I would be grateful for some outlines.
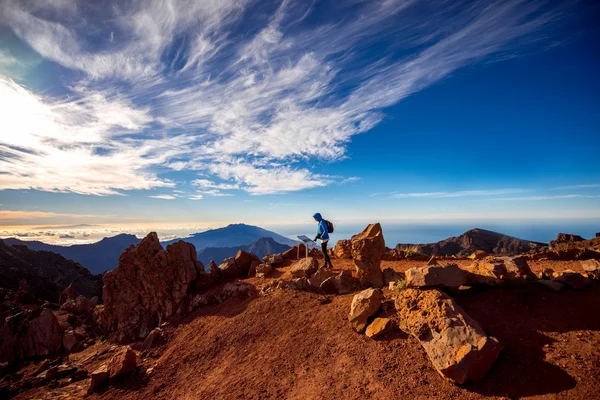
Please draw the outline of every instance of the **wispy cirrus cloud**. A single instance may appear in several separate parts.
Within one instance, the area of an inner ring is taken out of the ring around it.
[[[579,184],[581,185],[577,185],[563,186],[554,188],[554,190],[563,190],[582,189],[589,189],[600,188],[600,184]]]
[[[533,196],[517,197],[513,197],[495,198],[491,200],[506,201],[535,201],[552,200],[565,199],[588,198],[600,198],[600,195],[593,195],[571,194],[566,195],[544,196]]]
[[[152,0],[99,6],[93,2],[39,2],[6,0],[0,6],[0,25],[10,30],[40,56],[64,68],[62,95],[41,93],[0,74],[0,189],[13,188],[109,195],[129,190],[176,186],[164,174],[175,171],[195,172],[204,177],[194,184],[203,195],[226,195],[225,191],[242,190],[254,195],[290,192],[325,186],[337,180],[309,165],[311,160],[337,161],[346,157],[346,148],[353,136],[369,131],[385,118],[385,108],[443,79],[460,68],[510,52],[511,56],[526,53],[532,44],[539,43],[555,15],[542,11],[544,2],[496,1],[434,3],[409,0],[378,0],[348,4],[333,1],[319,6],[308,2],[284,0],[279,3],[232,0],[197,2]],[[329,7],[330,12],[312,23],[305,23],[318,6]],[[435,193],[420,197],[451,197],[457,194]],[[374,47],[383,49],[378,55],[367,49]]]
[[[168,200],[172,200],[176,199],[176,197],[172,195],[161,194],[161,195],[148,196],[148,197],[156,199]]]
[[[390,197],[397,198],[447,198],[460,197],[483,196],[494,196],[507,194],[514,193],[520,193],[527,190],[521,189],[498,189],[496,190],[469,190],[465,191],[443,192],[425,192],[403,193],[393,193]]]

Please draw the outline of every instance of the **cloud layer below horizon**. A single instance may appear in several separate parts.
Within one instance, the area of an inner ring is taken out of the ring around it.
[[[239,190],[256,195],[290,192],[324,186],[348,177],[331,177],[314,166],[315,161],[332,162],[343,159],[352,136],[369,131],[385,118],[385,108],[451,75],[455,70],[478,62],[521,55],[546,38],[545,30],[555,16],[544,3],[516,1],[438,2],[410,0],[315,2],[285,0],[276,3],[250,0],[85,2],[63,0],[29,1],[4,1],[0,6],[0,24],[45,61],[58,65],[53,90],[32,89],[13,72],[26,66],[7,50],[0,50],[0,188],[71,192],[94,195],[117,195],[133,190],[188,187],[190,199],[229,195]],[[154,198],[173,199],[171,194],[160,194]],[[177,178],[182,171],[195,178]],[[447,193],[426,194],[445,197]]]

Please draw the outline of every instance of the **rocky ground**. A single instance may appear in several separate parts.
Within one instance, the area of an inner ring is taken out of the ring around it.
[[[328,295],[283,289],[260,291],[264,287],[274,287],[273,282],[292,279],[291,260],[285,262],[264,278],[255,277],[238,280],[257,289],[227,296],[225,301],[198,307],[193,313],[173,317],[161,327],[166,344],[144,350],[139,342],[132,345],[137,356],[137,369],[89,396],[90,375],[79,379],[65,378],[50,386],[45,385],[18,393],[17,399],[99,398],[106,399],[222,399],[249,398],[324,399],[483,398],[600,398],[600,284],[596,283],[583,290],[564,289],[556,293],[536,283],[513,286],[461,288],[449,291],[458,304],[491,336],[497,338],[504,348],[494,366],[480,382],[457,385],[446,380],[435,370],[418,340],[396,328],[374,340],[354,331],[348,321],[348,313],[355,293]],[[105,341],[99,342],[56,360],[55,364],[73,365],[90,374],[109,361],[124,348]],[[556,272],[568,270],[583,272],[580,261],[529,260],[529,265],[535,274],[551,267]],[[382,261],[381,267],[400,272],[425,265],[425,260]],[[379,315],[397,319],[392,300],[397,292],[384,287],[383,293],[388,300],[380,309]],[[24,378],[40,367],[41,360],[27,364],[2,379]],[[355,270],[352,259],[333,259],[335,272]],[[222,282],[206,290],[206,295],[221,293],[229,283]],[[465,269],[474,263],[472,259],[447,259]]]

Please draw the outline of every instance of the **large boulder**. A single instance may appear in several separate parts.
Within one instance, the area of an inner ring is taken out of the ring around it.
[[[301,278],[303,277],[310,278],[318,269],[318,262],[315,258],[311,257],[307,257],[299,260],[294,263],[291,267],[290,271],[293,276],[297,278]]]
[[[255,265],[261,264],[261,261],[257,256],[253,254],[243,250],[239,250],[235,257],[235,262],[239,270],[240,276],[247,276],[250,269],[254,261]]]
[[[457,288],[467,282],[468,273],[460,268],[455,264],[449,264],[445,265],[439,265],[419,267],[415,267],[410,269],[405,272],[406,283],[406,287],[422,287],[420,288],[433,287]]]
[[[368,324],[370,318],[376,314],[384,300],[383,294],[380,289],[369,288],[355,295],[351,304],[351,308],[348,319],[353,329],[358,332],[363,332]]]
[[[600,279],[600,261],[593,259],[588,259],[590,260],[580,261],[580,262],[583,269],[588,275],[590,278],[595,279]]]
[[[236,278],[240,276],[240,272],[235,260],[235,257],[230,257],[223,260],[221,264],[219,265],[220,275],[226,279],[232,279]]]
[[[476,261],[466,270],[470,273],[469,278],[469,283],[474,284],[479,284],[498,285],[507,282],[512,284],[519,283],[526,281],[531,281],[539,279],[531,270],[527,263],[526,258],[520,256],[518,257],[490,257]]]
[[[264,278],[272,272],[273,268],[271,264],[262,263],[262,264],[257,265],[255,268],[255,273],[256,277],[260,278]]]
[[[382,271],[380,265],[381,260],[385,250],[385,241],[380,223],[368,225],[361,233],[354,235],[351,239],[352,253],[352,257],[357,270],[357,275],[360,282],[363,287],[383,287],[384,284]]]
[[[47,356],[58,352],[61,350],[63,342],[63,329],[52,311],[48,309],[37,307],[31,311],[19,313],[0,320],[0,362],[13,362],[39,356]]]
[[[293,260],[298,259],[298,254],[299,254],[301,258],[306,256],[306,247],[303,243],[293,247],[282,253],[281,255],[284,260]]]
[[[327,268],[322,267],[312,274],[309,280],[310,283],[313,288],[318,289],[319,289],[322,283],[326,280],[334,276],[334,274],[331,270]]]
[[[120,342],[128,342],[145,338],[152,329],[176,313],[187,310],[189,294],[195,280],[205,274],[203,264],[196,260],[196,250],[192,244],[180,241],[170,245],[164,251],[155,232],[151,232],[137,246],[131,246],[122,253],[116,268],[106,273],[103,278],[104,283],[103,292],[104,307],[101,318],[101,324],[107,333],[116,332],[115,339]]]
[[[333,252],[336,257],[339,258],[345,258],[349,259],[352,258],[352,245],[350,240],[344,240],[346,239],[342,240],[338,240],[336,244],[333,248]]]
[[[574,289],[579,290],[586,288],[592,284],[592,280],[588,278],[577,272],[571,271],[563,271],[559,272],[555,272],[553,275],[552,281],[561,283],[570,287]]]
[[[277,266],[282,264],[284,260],[281,254],[271,254],[271,255],[267,255],[262,258],[264,262],[273,266]]]
[[[76,290],[71,283],[67,288],[64,289],[60,296],[59,301],[59,305],[62,305],[61,306],[66,302],[71,300],[75,300],[77,296],[76,291]]]
[[[425,350],[434,366],[442,376],[454,382],[461,384],[468,380],[475,381],[482,379],[498,357],[503,346],[494,338],[487,336],[479,324],[475,321],[450,297],[438,289],[422,290],[410,288],[399,292],[396,301],[396,307],[398,311],[400,328],[418,339]]]

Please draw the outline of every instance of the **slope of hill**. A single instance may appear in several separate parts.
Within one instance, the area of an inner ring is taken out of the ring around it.
[[[209,247],[204,249],[197,254],[197,259],[203,263],[207,267],[211,259],[219,264],[225,258],[234,256],[241,249],[254,254],[261,259],[268,254],[272,254],[281,253],[289,249],[292,246],[285,245],[278,243],[270,237],[261,238],[250,245],[246,245],[227,247]]]
[[[24,279],[31,293],[40,299],[52,302],[58,302],[61,292],[72,283],[78,294],[84,295],[89,298],[101,295],[102,285],[101,276],[91,274],[89,270],[74,261],[68,260],[62,256],[48,251],[35,251],[21,245],[7,245],[0,239],[0,287],[13,291],[18,288],[20,280]]]
[[[417,246],[420,253],[428,255],[456,255],[465,256],[470,254],[476,250],[482,250],[490,254],[499,255],[514,255],[528,252],[532,250],[540,250],[548,245],[544,243],[534,242],[516,238],[500,233],[482,229],[476,228],[468,231],[457,237],[451,237],[437,243],[423,244],[398,244],[395,249],[402,250],[408,247],[412,247]]]
[[[9,245],[24,245],[33,250],[37,250],[50,251],[61,255],[64,257],[78,262],[95,274],[99,274],[112,269],[117,265],[118,259],[121,253],[132,244],[137,244],[140,240],[135,235],[125,234],[121,234],[113,237],[104,238],[97,243],[66,246],[52,245],[37,241],[23,241],[14,238],[4,239],[5,243]]]
[[[293,246],[297,243],[290,239],[271,231],[255,226],[243,224],[231,224],[225,227],[198,233],[184,239],[185,241],[193,244],[198,252],[208,247],[230,247],[247,245],[256,241],[262,238],[270,237],[278,243]],[[176,239],[162,243],[165,246],[181,239]]]

